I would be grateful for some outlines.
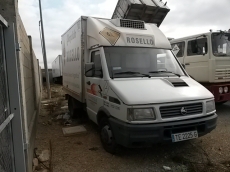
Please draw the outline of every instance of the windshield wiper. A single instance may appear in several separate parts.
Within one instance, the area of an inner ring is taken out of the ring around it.
[[[151,75],[145,74],[140,73],[140,72],[127,71],[125,72],[114,73],[114,75],[121,75],[125,74],[132,75],[140,75],[145,76],[151,78]]]
[[[181,77],[181,75],[170,71],[151,71],[148,73],[170,73],[175,75],[179,77]]]

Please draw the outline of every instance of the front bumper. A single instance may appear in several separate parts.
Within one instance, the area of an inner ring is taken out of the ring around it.
[[[154,145],[152,144],[167,142],[172,142],[171,135],[172,134],[184,132],[197,130],[198,132],[199,137],[200,137],[210,132],[214,129],[216,128],[217,120],[217,114],[212,115],[200,118],[181,121],[163,123],[153,124],[145,124],[141,125],[124,123],[114,118],[109,118],[110,123],[116,142],[120,145],[127,147],[146,147]]]
[[[221,102],[230,101],[230,94],[229,92],[227,93],[220,94],[219,91],[219,87],[223,87],[227,86],[230,90],[230,84],[226,84],[227,83],[223,84],[218,84],[207,86],[205,87],[214,95],[215,99],[215,102]]]

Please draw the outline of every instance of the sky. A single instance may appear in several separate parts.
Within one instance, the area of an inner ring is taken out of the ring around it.
[[[170,9],[170,11],[161,25],[160,28],[167,37],[174,38],[178,38],[186,36],[208,32],[211,28],[213,31],[220,30],[226,30],[230,29],[230,0],[162,0],[165,2],[167,1],[167,5]],[[81,16],[90,16],[107,18],[111,18],[118,0],[42,0],[43,16],[47,56],[47,62],[50,69],[54,60],[61,53],[61,35]],[[40,18],[39,13],[39,5],[38,0],[19,0],[19,11],[27,32],[27,34],[32,36],[34,50],[36,55],[40,62],[40,66],[44,68],[40,37],[39,28],[39,22]]]

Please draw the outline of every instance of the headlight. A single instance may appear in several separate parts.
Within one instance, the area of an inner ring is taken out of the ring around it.
[[[210,113],[215,111],[216,110],[215,105],[215,104],[214,100],[210,101],[207,101],[206,104],[206,113]]]
[[[223,87],[219,87],[219,92],[221,95],[224,91]]]
[[[227,86],[225,87],[224,88],[224,92],[227,93],[228,93],[229,89]]]
[[[128,114],[127,119],[130,121],[138,121],[151,120],[155,120],[156,118],[156,117],[155,113],[153,109],[128,109]]]

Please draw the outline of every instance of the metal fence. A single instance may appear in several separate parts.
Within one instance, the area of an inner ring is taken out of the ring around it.
[[[1,25],[0,26],[0,172],[12,172],[14,171],[13,150],[12,137],[11,126],[11,122],[10,122],[14,115],[10,115],[9,108],[8,91],[6,73],[6,66],[4,53],[3,38],[3,31]]]

